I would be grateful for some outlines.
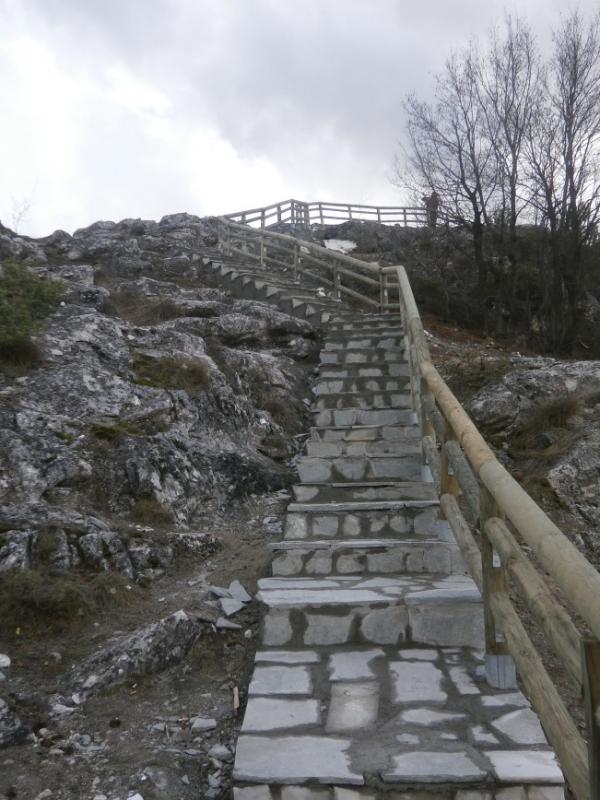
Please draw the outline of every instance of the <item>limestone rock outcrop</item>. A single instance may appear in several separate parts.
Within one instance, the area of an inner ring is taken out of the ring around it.
[[[207,261],[218,256],[211,222],[179,213],[156,221],[98,222],[71,235],[60,230],[39,241],[17,236],[4,227],[0,231],[0,260],[13,259],[43,277],[64,283],[62,302],[35,337],[42,358],[36,367],[17,377],[0,371],[0,571],[41,565],[59,572],[75,567],[118,570],[131,579],[164,568],[172,557],[171,533],[193,528],[201,517],[243,495],[281,488],[291,481],[287,463],[296,451],[294,435],[305,429],[307,358],[314,349],[312,325],[256,300],[237,300],[212,283]],[[163,531],[157,542],[144,540],[144,526]]]

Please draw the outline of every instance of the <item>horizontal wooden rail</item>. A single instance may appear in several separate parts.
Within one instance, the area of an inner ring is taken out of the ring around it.
[[[432,222],[426,208],[419,206],[381,206],[356,203],[338,203],[327,201],[314,201],[306,202],[293,199],[289,199],[280,202],[226,214],[226,218],[234,222],[265,227],[273,222],[304,225],[336,223],[352,220],[359,221],[375,221],[384,224],[392,224],[426,226]]]

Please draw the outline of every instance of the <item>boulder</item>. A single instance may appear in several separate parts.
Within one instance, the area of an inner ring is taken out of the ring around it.
[[[203,625],[181,610],[133,633],[111,639],[105,646],[74,668],[68,679],[69,688],[84,697],[123,683],[134,676],[157,673],[181,661],[203,632]]]

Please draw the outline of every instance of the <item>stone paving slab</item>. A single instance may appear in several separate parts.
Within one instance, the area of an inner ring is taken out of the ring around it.
[[[346,334],[333,335],[329,334],[325,339],[323,343],[323,349],[327,351],[349,349],[349,350],[362,349],[404,349],[405,341],[405,336],[401,333],[391,333],[370,334],[365,336],[361,336],[352,332],[346,332]]]
[[[404,391],[410,389],[410,375],[394,377],[360,377],[318,380],[312,387],[312,393],[317,397],[323,395],[341,393],[358,393]]]
[[[404,425],[417,425],[417,417],[412,410],[404,408],[336,408],[334,409],[313,409],[313,418],[315,427],[347,427],[371,425],[383,426]]]
[[[319,410],[353,408],[379,409],[384,408],[411,408],[412,402],[411,396],[405,392],[387,392],[350,392],[322,393],[318,395],[313,405],[314,409]]]
[[[261,649],[258,654],[261,664],[270,664],[272,688],[263,680],[261,697],[253,693],[250,701],[269,700],[279,704],[255,706],[265,711],[259,722],[261,735],[242,734],[239,741],[235,775],[241,780],[266,784],[288,784],[327,781],[344,785],[381,782],[391,788],[421,789],[450,782],[455,790],[477,787],[513,800],[513,795],[500,793],[503,787],[526,786],[516,799],[527,798],[526,787],[536,788],[531,798],[558,797],[551,787],[560,787],[564,780],[537,718],[521,692],[493,690],[483,680],[483,653],[468,648],[371,647],[335,647],[292,651],[305,654],[305,680],[312,688],[309,698],[297,698],[291,690],[282,704],[281,687],[287,679],[275,677],[277,671],[293,670],[286,661],[287,651]],[[306,764],[309,753],[318,758],[318,766]],[[479,795],[465,795],[463,800],[473,800]],[[272,749],[282,743],[278,757]],[[301,725],[297,714],[304,714]],[[333,800],[344,795],[332,794]]]
[[[351,769],[348,752],[351,742],[347,739],[328,737],[304,736],[280,737],[274,738],[242,735],[238,738],[233,780],[248,781],[256,780],[265,783],[290,783],[310,780],[322,783],[342,783],[360,785],[364,783],[362,776]]]
[[[345,364],[378,364],[390,362],[401,363],[406,361],[404,347],[396,348],[386,348],[372,347],[351,349],[348,347],[341,349],[324,349],[320,351],[320,362],[322,365]]]
[[[354,335],[360,334],[364,335],[366,331],[371,331],[377,333],[384,331],[393,335],[402,331],[402,324],[399,316],[395,319],[387,321],[374,318],[370,319],[340,320],[332,316],[328,322],[328,333],[348,332]]]
[[[432,541],[440,538],[438,519],[438,504],[436,500],[429,505],[404,505],[400,503],[364,504],[290,504],[284,527],[284,540],[335,539],[350,539],[393,538],[399,543],[420,538]]]
[[[346,442],[342,441],[338,442],[308,440],[305,447],[305,454],[310,457],[331,457],[356,456],[397,457],[399,456],[418,458],[422,457],[422,444],[420,439],[407,437],[404,441],[393,441],[385,440]]]
[[[410,481],[397,482],[389,481],[378,483],[374,481],[369,483],[359,482],[332,483],[318,484],[298,484],[292,487],[295,500],[299,503],[322,503],[326,504],[337,503],[371,503],[380,501],[425,500],[439,501],[433,484],[428,482]]]
[[[379,790],[342,786],[326,786],[312,784],[294,785],[276,785],[254,784],[234,787],[233,800],[565,800],[564,787],[557,785],[537,785],[507,787],[493,791],[492,787],[461,789],[455,790],[428,785],[417,792],[391,789]]]
[[[410,369],[408,363],[392,362],[384,362],[386,363],[370,364],[351,363],[341,364],[322,364],[319,370],[319,377],[321,380],[326,379],[339,379],[359,377],[367,377],[371,378],[384,377],[401,377],[410,375]]]
[[[302,483],[323,483],[353,481],[380,481],[384,479],[411,481],[418,481],[422,473],[422,459],[409,455],[404,457],[352,456],[347,456],[328,458],[320,458],[305,456],[299,459],[297,465],[298,475]]]
[[[381,425],[369,425],[311,427],[310,433],[312,441],[353,443],[362,442],[374,442],[381,441],[402,443],[420,441],[421,437],[420,431],[417,426]]]
[[[314,575],[339,575],[362,574],[383,575],[393,573],[406,573],[467,574],[467,569],[459,547],[455,544],[435,540],[397,541],[391,538],[372,540],[315,540],[309,543],[304,540],[292,540],[268,545],[275,553],[272,563],[273,576]]]

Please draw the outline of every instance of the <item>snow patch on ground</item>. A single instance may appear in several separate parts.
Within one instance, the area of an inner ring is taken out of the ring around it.
[[[324,241],[324,246],[328,249],[334,250],[345,254],[353,250],[357,247],[356,243],[350,240],[342,239],[329,239]]]

